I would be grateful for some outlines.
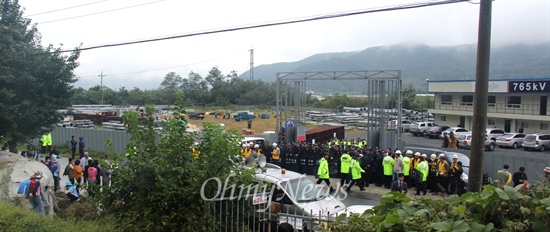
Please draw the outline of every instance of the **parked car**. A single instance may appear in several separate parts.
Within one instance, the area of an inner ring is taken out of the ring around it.
[[[191,112],[187,114],[189,119],[204,119],[205,115],[205,113],[201,112]]]
[[[471,133],[467,130],[461,127],[451,127],[447,129],[440,134],[439,137],[440,138],[442,139],[443,137],[443,133],[447,132],[445,133],[449,134],[452,133],[456,136],[457,136],[461,134],[467,134]]]
[[[537,150],[544,151],[549,148],[550,148],[550,135],[548,134],[537,133],[535,134],[530,134],[526,135],[523,142],[523,146],[525,150]]]
[[[428,133],[429,138],[434,139],[440,137],[438,136],[442,134],[442,132],[449,128],[448,126],[433,126]]]
[[[249,119],[253,119],[257,117],[255,115],[248,112],[241,112],[238,114],[234,115],[234,119],[237,121],[247,120]]]
[[[517,148],[522,146],[524,139],[526,135],[519,133],[507,133],[497,138],[496,143],[499,147],[508,147]]]
[[[412,122],[408,120],[403,120],[402,119],[401,124],[402,131],[407,132],[410,130],[410,125],[411,127]],[[388,124],[388,130],[395,130],[397,126],[397,120],[391,120]]]
[[[491,140],[496,141],[497,137],[498,137],[505,134],[505,133],[502,129],[494,128],[489,128],[491,129],[486,129],[486,138]]]
[[[472,134],[461,134],[457,136],[458,143],[458,147],[464,149],[470,149],[472,140]],[[496,142],[493,140],[485,138],[485,150],[488,151],[492,151],[494,150],[496,146]]]
[[[438,125],[432,122],[417,122],[419,123],[414,123],[410,125],[410,129],[409,130],[414,136],[423,135],[423,136],[428,135],[428,133],[431,129],[433,127]]]

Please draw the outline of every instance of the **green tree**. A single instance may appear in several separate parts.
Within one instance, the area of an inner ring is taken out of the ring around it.
[[[182,85],[183,81],[181,76],[176,74],[175,72],[171,72],[167,74],[166,75],[163,81],[161,82],[159,90],[163,97],[162,101],[167,102],[173,102],[175,101],[177,97],[177,93],[180,89],[181,84]]]
[[[41,46],[40,35],[36,27],[31,25],[30,19],[24,18],[17,0],[0,0],[0,106],[3,110],[0,114],[0,135],[7,138],[9,145],[12,149],[20,142],[25,142],[47,130],[62,116],[56,110],[65,108],[70,105],[71,89],[71,84],[76,81],[73,74],[74,69],[78,66],[77,60],[80,52],[76,50],[69,55],[63,55],[60,48],[55,48],[51,45],[45,47]]]
[[[233,175],[229,184],[248,184],[252,182],[254,169],[247,169],[238,165],[242,160],[240,151],[239,142],[242,138],[234,129],[226,133],[224,127],[205,123],[202,138],[195,134],[186,132],[185,120],[180,113],[185,113],[183,93],[179,92],[174,109],[175,119],[170,120],[163,125],[164,132],[158,144],[157,134],[153,127],[154,120],[152,107],[146,106],[147,121],[139,122],[137,112],[128,112],[124,114],[124,121],[132,137],[127,146],[129,155],[116,171],[112,179],[112,186],[104,189],[100,196],[100,201],[105,213],[116,217],[124,230],[133,231],[217,231],[219,226],[223,226],[208,208],[208,203],[201,196],[201,188],[208,178],[217,177],[224,181],[228,176]],[[210,198],[217,192],[217,184],[206,184],[204,188],[204,195]],[[195,159],[192,148],[194,141],[200,141],[200,145],[197,149],[200,155]]]

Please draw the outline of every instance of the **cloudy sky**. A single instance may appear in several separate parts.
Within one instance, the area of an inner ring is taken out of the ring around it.
[[[75,71],[80,80],[74,85],[86,88],[100,84],[99,74],[103,71],[105,76],[103,80],[104,85],[115,90],[121,87],[148,89],[157,88],[165,75],[171,71],[185,77],[192,71],[205,76],[212,67],[217,66],[226,74],[233,70],[241,74],[250,68],[250,49],[254,49],[254,65],[297,61],[318,53],[364,50],[369,47],[396,44],[446,46],[476,43],[479,12],[479,0],[448,5],[374,13],[285,25],[197,36],[132,45],[95,49],[82,52],[79,60],[81,64]],[[395,6],[429,2],[425,0],[270,0],[241,1],[235,0],[203,0],[199,1],[175,0],[80,0],[19,0],[21,7],[25,9],[25,16],[37,24],[44,45],[51,44],[68,49],[81,45],[85,47],[177,35],[221,29],[306,18],[329,14],[385,8]],[[494,0],[493,4],[492,45],[497,46],[519,43],[529,44],[550,42],[550,0]]]

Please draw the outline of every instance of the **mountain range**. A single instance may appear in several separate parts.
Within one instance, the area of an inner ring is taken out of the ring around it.
[[[436,80],[475,79],[476,53],[477,46],[473,44],[450,46],[406,45],[398,45],[371,47],[361,51],[316,54],[301,60],[294,62],[277,63],[258,66],[254,68],[254,78],[270,82],[275,81],[277,72],[334,71],[394,70],[401,70],[401,76],[404,86],[411,84],[422,90],[427,84],[425,79]],[[491,48],[490,79],[535,78],[550,77],[550,43],[533,45],[519,44]],[[334,92],[345,93],[364,93],[366,82],[358,80],[337,81],[307,81],[307,90],[322,93]],[[249,71],[240,75],[244,79],[249,79]]]

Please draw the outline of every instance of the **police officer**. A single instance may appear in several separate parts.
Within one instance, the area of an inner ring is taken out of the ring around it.
[[[346,151],[340,158],[340,185],[342,186],[346,185],[349,181],[349,177],[351,166],[352,158]]]
[[[427,178],[429,171],[429,166],[427,161],[427,155],[423,153],[420,159],[420,162],[417,167],[418,167],[418,171],[422,174],[417,177],[418,181],[418,184],[416,190],[416,195],[420,195],[420,192],[423,192],[423,195],[426,195],[427,191],[426,188],[426,184]]]
[[[348,187],[347,187],[346,191],[349,192],[351,191],[351,187],[353,187],[357,182],[359,185],[360,191],[364,191],[365,190],[361,181],[361,174],[365,172],[360,166],[359,162],[360,156],[359,154],[356,154],[354,160],[352,160],[351,165],[351,176],[352,180]]]
[[[317,174],[319,178],[317,182],[315,183],[320,184],[324,181],[329,188],[330,188],[330,192],[334,192],[335,190],[331,185],[329,180],[330,176],[329,167],[328,163],[329,153],[325,153],[323,159],[322,157],[319,161],[319,167],[317,173]]]
[[[384,153],[384,156],[382,164],[383,166],[384,182],[384,186],[386,189],[390,189],[391,188],[391,184],[393,173],[394,160],[390,155],[390,153]]]
[[[403,170],[404,176],[404,180],[409,186],[411,185],[410,181],[410,177],[411,159],[413,153],[410,149],[406,151],[406,155],[403,159],[403,166],[404,164]]]
[[[439,158],[438,169],[437,177],[438,183],[438,188],[436,188],[436,191],[432,194],[434,195],[438,195],[438,191],[440,191],[444,193],[448,192],[448,174],[449,166],[448,162],[447,162],[444,154],[440,154],[438,158]]]

